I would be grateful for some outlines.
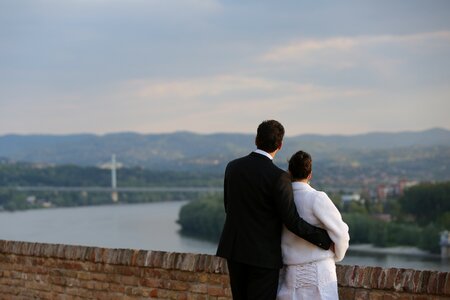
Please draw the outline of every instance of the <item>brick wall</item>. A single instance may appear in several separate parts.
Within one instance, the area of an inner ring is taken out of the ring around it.
[[[142,299],[146,298],[159,299],[231,299],[227,270],[225,261],[210,255],[124,249],[115,249],[49,244],[6,241],[0,240],[0,299]],[[450,273],[397,269],[384,269],[376,267],[338,266],[339,293],[341,299],[407,299],[411,300],[430,299],[450,299]]]

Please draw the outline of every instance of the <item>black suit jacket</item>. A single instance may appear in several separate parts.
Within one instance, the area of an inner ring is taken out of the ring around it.
[[[217,255],[231,260],[259,267],[272,268],[278,268],[282,267],[281,248],[281,240],[282,224],[285,224],[288,229],[300,237],[324,249],[329,249],[331,240],[325,230],[312,226],[299,217],[293,198],[291,180],[289,174],[273,164],[272,160],[263,155],[253,152],[247,156],[231,161],[226,168],[224,180],[224,199],[226,218],[217,251]]]

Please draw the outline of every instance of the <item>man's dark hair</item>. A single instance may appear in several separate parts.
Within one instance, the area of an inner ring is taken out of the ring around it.
[[[291,174],[293,180],[300,180],[305,179],[308,177],[312,170],[312,160],[311,155],[303,151],[297,151],[290,159],[288,168]]]
[[[285,132],[282,124],[275,120],[265,120],[258,126],[256,140],[256,145],[258,149],[265,151],[269,153],[273,152],[279,148],[282,144],[283,137]]]

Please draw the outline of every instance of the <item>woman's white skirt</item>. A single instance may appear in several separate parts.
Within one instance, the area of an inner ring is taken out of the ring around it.
[[[280,274],[280,280],[277,299],[282,300],[313,300],[317,299],[338,300],[338,294],[336,270],[334,259],[330,258],[325,260],[298,265],[285,265]]]

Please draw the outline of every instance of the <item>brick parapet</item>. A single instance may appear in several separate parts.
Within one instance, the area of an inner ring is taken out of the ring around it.
[[[340,291],[340,295],[345,299],[418,299],[450,299],[450,273],[435,271],[394,268],[387,268],[363,266],[354,266],[338,265],[337,269],[338,283]]]
[[[0,299],[77,299],[81,298],[94,299],[139,299],[143,298],[162,299],[231,299],[226,261],[213,255],[125,249],[118,249],[10,241],[0,240]],[[340,299],[407,299],[411,300],[430,299],[450,299],[450,273],[444,272],[389,268],[337,265],[337,270]]]
[[[115,249],[57,244],[36,243],[0,240],[0,253],[27,256],[64,259],[75,261],[82,261],[105,264],[168,269],[177,269],[183,271],[214,273],[227,274],[226,262],[219,258],[211,255],[201,254],[181,253],[145,250],[123,249]]]

